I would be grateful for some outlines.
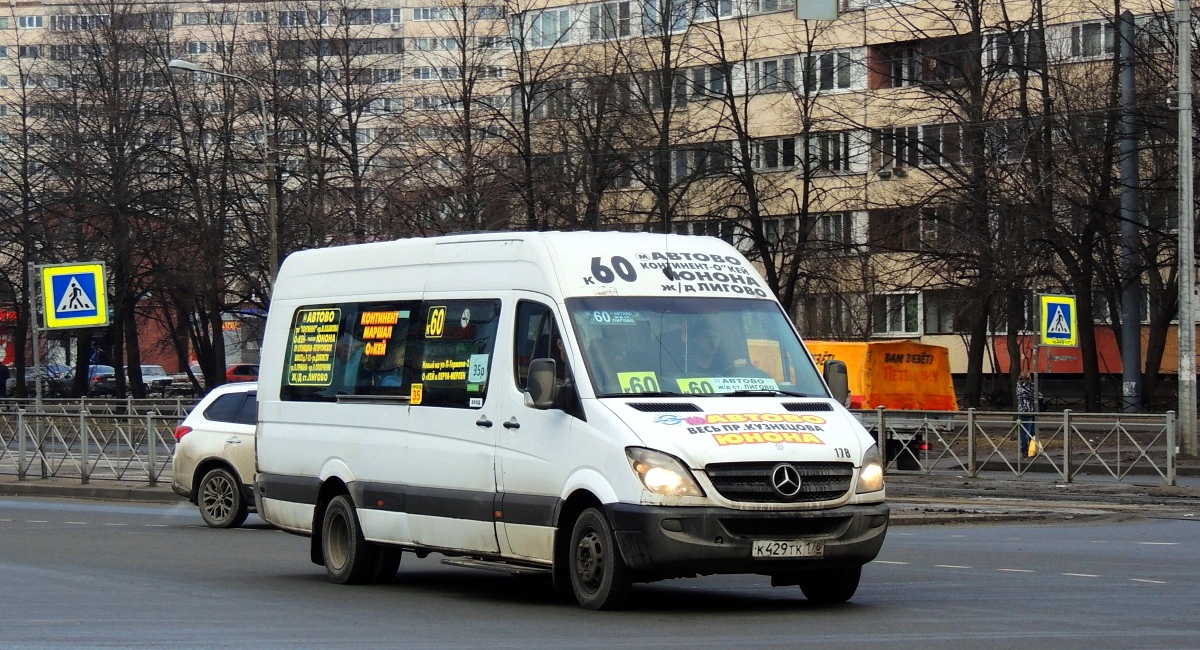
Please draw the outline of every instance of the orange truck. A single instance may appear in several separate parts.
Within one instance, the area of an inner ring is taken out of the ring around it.
[[[884,407],[889,411],[958,411],[957,402],[951,375],[947,348],[905,340],[862,342],[807,340],[804,344],[820,368],[829,359],[838,359],[847,365],[851,410],[868,410]],[[929,417],[912,418],[890,413],[887,418],[888,442],[886,446],[888,460],[895,459],[898,469],[919,469],[919,453],[925,449],[924,432],[931,421]],[[879,439],[868,418],[863,423]]]

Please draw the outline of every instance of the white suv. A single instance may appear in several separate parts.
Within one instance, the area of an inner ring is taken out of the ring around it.
[[[206,525],[217,528],[237,527],[243,523],[254,506],[253,496],[257,383],[238,383],[217,387],[206,396],[175,430],[176,446],[172,461],[172,486],[174,491],[198,506]]]

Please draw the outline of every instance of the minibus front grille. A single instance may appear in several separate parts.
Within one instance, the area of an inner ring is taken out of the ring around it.
[[[735,463],[717,463],[706,465],[705,471],[714,487],[724,498],[738,502],[767,503],[798,503],[828,501],[842,498],[850,491],[855,469],[852,464],[839,462],[739,462]],[[798,486],[791,483],[798,482]]]
[[[813,403],[801,402],[787,402],[782,405],[789,411],[796,412],[828,412],[833,410],[832,406],[828,403],[824,402]]]
[[[691,403],[626,403],[629,407],[642,412],[699,412],[703,410],[700,407]]]

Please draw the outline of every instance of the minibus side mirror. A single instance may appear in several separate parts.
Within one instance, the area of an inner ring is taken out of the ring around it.
[[[844,406],[848,406],[849,402],[850,392],[848,382],[848,372],[846,364],[843,361],[835,359],[829,359],[824,364],[823,372],[825,380],[832,394],[833,398]]]
[[[557,391],[556,382],[556,363],[554,359],[548,358],[538,358],[530,362],[527,380],[527,387],[523,397],[526,407],[541,409],[548,409],[554,406]]]

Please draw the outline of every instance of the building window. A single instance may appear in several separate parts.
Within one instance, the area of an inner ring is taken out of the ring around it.
[[[22,45],[18,47],[18,55],[20,58],[31,59],[40,57],[40,46],[34,45]]]
[[[489,5],[476,7],[476,18],[480,20],[504,20],[507,16],[507,8],[502,5]]]
[[[966,331],[968,324],[963,315],[963,311],[967,305],[966,296],[960,290],[943,290],[924,292],[922,301],[924,308],[924,334],[951,334]]]
[[[250,10],[243,13],[245,23],[250,24],[266,24],[268,17],[268,12],[261,10]]]
[[[588,22],[589,40],[607,40],[629,36],[631,32],[631,4],[627,1],[609,2],[589,6],[588,11],[589,18]]]
[[[872,330],[874,334],[889,335],[903,335],[920,333],[920,296],[916,293],[899,293],[875,296],[873,300],[872,319]]]
[[[847,131],[814,134],[805,143],[806,149],[805,153],[810,170],[830,172],[851,172],[852,155],[851,142],[851,132]]]
[[[706,66],[704,67],[694,68],[690,71],[691,87],[691,95],[697,97],[723,97],[730,86],[730,75],[717,66]]]
[[[810,217],[812,221],[812,227],[809,237],[812,246],[817,252],[834,255],[840,255],[852,252],[854,247],[854,236],[853,232],[854,216],[852,212],[834,212],[821,214]]]
[[[1014,31],[991,34],[987,36],[985,46],[989,65],[997,72],[1030,71],[1039,71],[1044,69],[1045,59],[1045,47],[1044,34],[1039,30],[1021,29]]]
[[[1072,58],[1092,58],[1115,53],[1118,42],[1114,25],[1106,22],[1091,22],[1071,26],[1071,48],[1070,52]]]
[[[763,218],[763,232],[768,244],[773,246],[781,244],[792,246],[796,245],[798,227],[798,217]]]
[[[752,167],[757,170],[767,171],[794,167],[797,163],[797,137],[785,137],[783,138],[770,138],[758,140],[752,143]]]
[[[870,211],[868,230],[869,242],[872,252],[888,252],[917,251],[920,246],[920,223],[919,214],[913,209],[880,209]]]
[[[921,67],[920,69],[921,56],[919,46],[915,43],[881,45],[876,49],[878,62],[877,71],[880,75],[879,88],[896,88],[912,86],[920,81]]]
[[[857,69],[860,65],[850,51],[838,51],[804,56],[804,78],[805,90],[810,93],[821,91],[849,89],[860,85],[859,80],[861,76]]]
[[[44,24],[44,16],[18,16],[17,19],[18,29],[32,29],[43,28]]]
[[[951,164],[961,160],[961,124],[945,124],[943,125],[925,125],[921,127],[921,149],[920,166],[933,167],[945,164]]]
[[[73,14],[71,15],[56,15],[50,17],[50,26],[51,30],[63,31],[79,31],[95,29],[108,23],[108,16],[103,14],[97,15],[81,15]]]
[[[677,221],[673,223],[674,234],[718,237],[728,243],[733,244],[733,223],[726,220],[713,219],[709,220],[689,221]]]
[[[774,13],[776,12],[793,10],[795,6],[795,0],[750,0],[748,7],[749,13],[754,14]]]
[[[733,0],[695,0],[695,12],[693,20],[698,21],[711,20],[718,17],[724,18],[732,16],[733,12]]]
[[[572,25],[571,9],[566,8],[541,11],[533,15],[530,21],[528,40],[530,47],[549,47],[570,42],[570,32]]]
[[[923,43],[922,74],[922,80],[926,83],[945,83],[960,82],[965,79],[965,73],[970,63],[968,54],[971,50],[971,43],[966,35],[928,40]]]
[[[873,165],[874,169],[884,172],[890,172],[896,168],[913,167],[919,166],[920,158],[920,152],[919,127],[897,127],[885,128],[876,133],[872,149],[874,153]]]
[[[803,335],[807,338],[831,338],[842,339],[861,336],[859,323],[863,322],[862,313],[865,309],[860,294],[838,293],[836,294],[810,295],[803,297],[802,310]]]
[[[795,79],[796,57],[783,57],[781,58],[755,61],[751,63],[752,86],[753,92],[772,92],[789,91],[795,87]]]
[[[372,9],[350,8],[343,8],[341,11],[342,15],[341,24],[348,25],[367,25],[374,24],[374,13]]]

